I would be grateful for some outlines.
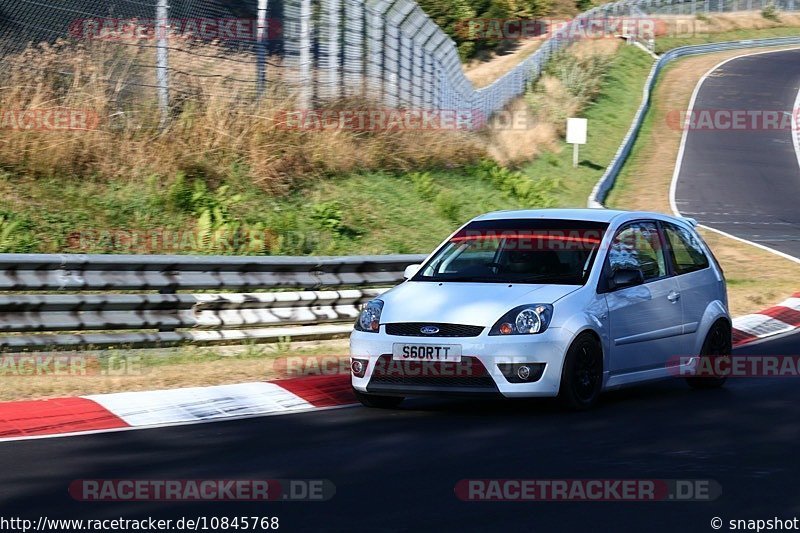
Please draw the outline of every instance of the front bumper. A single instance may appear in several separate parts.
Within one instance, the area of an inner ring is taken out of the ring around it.
[[[544,333],[533,335],[488,336],[486,332],[477,337],[419,337],[387,335],[383,325],[378,333],[353,331],[350,338],[350,357],[368,361],[364,377],[351,376],[353,387],[362,392],[386,395],[420,396],[437,395],[480,395],[509,397],[543,397],[556,396],[559,390],[564,357],[572,339],[570,332],[561,328],[548,328]],[[459,344],[462,348],[462,363],[424,363],[425,368],[414,367],[411,372],[404,366],[392,366],[391,356],[394,343],[411,344]],[[497,364],[522,363],[544,364],[544,370],[538,380],[513,384],[503,373]]]

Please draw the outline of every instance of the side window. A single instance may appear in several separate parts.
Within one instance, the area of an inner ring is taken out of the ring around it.
[[[663,277],[667,275],[666,263],[659,236],[658,229],[655,223],[649,222],[636,222],[621,229],[612,241],[609,252],[609,264],[611,274],[621,268],[641,270],[646,281]]]
[[[683,274],[707,268],[709,265],[709,261],[698,239],[691,231],[669,223],[664,223],[665,234],[670,254],[674,269],[677,274]]]

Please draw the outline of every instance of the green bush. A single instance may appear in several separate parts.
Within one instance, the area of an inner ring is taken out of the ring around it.
[[[473,174],[480,179],[491,182],[493,186],[502,191],[512,198],[518,201],[526,208],[535,208],[552,207],[555,203],[553,192],[559,185],[559,180],[550,177],[532,178],[521,172],[503,167],[490,160],[485,160],[472,169]]]
[[[780,17],[778,12],[774,4],[769,3],[762,9],[761,14],[764,19],[770,20],[776,22],[780,22]]]
[[[36,250],[35,240],[31,230],[32,226],[28,220],[19,218],[13,214],[5,212],[0,212],[0,253],[29,253]]]
[[[343,213],[339,203],[335,202],[324,202],[316,204],[312,206],[311,218],[320,228],[329,230],[335,234],[340,234],[344,228],[343,217]]]
[[[481,51],[496,51],[513,45],[513,41],[505,39],[483,39],[481,35],[469,36],[465,24],[471,19],[530,19],[551,14],[552,0],[419,0],[419,5],[455,42],[462,60],[472,59]],[[591,0],[575,0],[576,11],[584,10],[578,6],[591,4]]]

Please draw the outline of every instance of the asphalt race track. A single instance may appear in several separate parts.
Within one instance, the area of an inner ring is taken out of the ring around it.
[[[681,214],[695,218],[703,224],[747,240],[753,241],[800,258],[800,168],[790,129],[773,127],[760,119],[758,127],[715,131],[703,128],[688,130],[674,199]],[[797,113],[795,101],[800,89],[800,50],[791,50],[743,57],[727,62],[707,77],[697,94],[694,106],[695,116],[699,118],[699,112],[723,110]]]
[[[609,393],[593,412],[565,413],[549,401],[494,402],[489,404],[454,400],[414,400],[393,412],[354,407],[312,413],[189,426],[5,443],[0,450],[0,495],[10,513],[28,517],[110,518],[122,516],[279,515],[284,530],[397,531],[405,530],[582,531],[710,531],[710,519],[789,517],[800,514],[800,465],[798,461],[800,385],[795,378],[731,379],[723,390],[694,391],[678,380]],[[118,503],[73,501],[66,491],[71,480],[90,478],[184,479],[325,478],[336,484],[336,496],[327,502],[223,503]],[[529,478],[577,478],[714,479],[722,485],[722,496],[713,502],[463,502],[454,497],[455,482],[467,478]],[[742,348],[740,354],[796,354],[800,333]]]

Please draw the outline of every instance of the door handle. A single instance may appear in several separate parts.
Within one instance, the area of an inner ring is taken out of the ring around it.
[[[680,298],[680,293],[679,293],[675,291],[670,291],[667,296],[668,300],[673,303],[677,302]]]

